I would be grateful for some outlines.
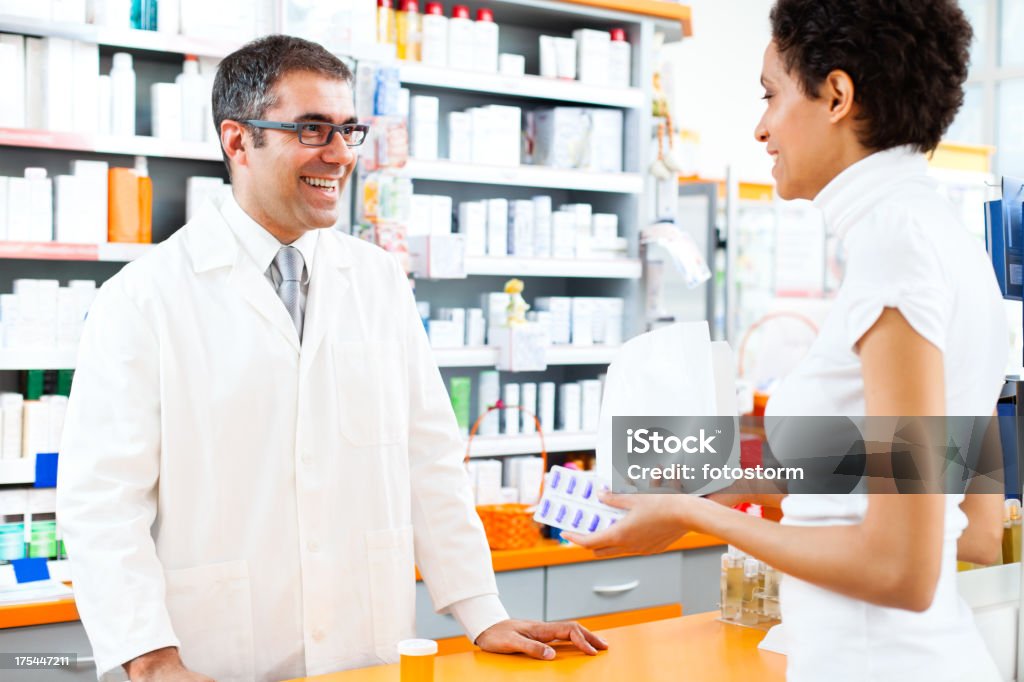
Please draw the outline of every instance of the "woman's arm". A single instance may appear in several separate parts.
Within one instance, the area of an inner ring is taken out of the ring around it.
[[[972,494],[968,493],[960,506],[968,518],[968,525],[959,539],[957,556],[957,560],[986,565],[999,563],[1002,558],[1004,496],[997,494]]]
[[[845,595],[881,605],[921,611],[931,605],[940,572],[945,502],[943,495],[911,494],[871,495],[864,520],[856,525],[815,527],[785,526],[742,514],[705,499],[680,495],[611,495],[606,501],[632,510],[616,526],[592,536],[570,536],[571,541],[593,548],[601,555],[658,551],[688,529],[716,536],[788,574]],[[917,333],[896,309],[886,309],[858,345],[863,367],[867,415],[944,415],[943,354]]]

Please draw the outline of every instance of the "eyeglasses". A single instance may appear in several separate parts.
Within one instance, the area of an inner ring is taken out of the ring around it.
[[[364,142],[370,126],[366,124],[345,124],[339,125],[322,122],[280,122],[257,120],[246,120],[242,122],[257,128],[291,131],[297,132],[300,143],[309,146],[326,146],[331,142],[335,133],[339,133],[348,147],[355,147],[360,145]]]

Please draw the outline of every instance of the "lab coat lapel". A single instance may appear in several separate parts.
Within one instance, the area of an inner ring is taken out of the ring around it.
[[[307,299],[304,333],[302,343],[302,371],[308,370],[315,358],[317,351],[329,329],[338,323],[342,308],[341,304],[351,285],[351,262],[349,252],[339,235],[331,234],[329,228],[324,230],[317,242],[317,252]]]
[[[298,353],[301,348],[297,330],[284,305],[271,284],[242,249],[237,249],[238,253],[229,278],[230,283],[256,311],[266,318],[285,338]]]
[[[297,331],[282,302],[265,276],[243,250],[218,209],[213,203],[208,201],[201,208],[194,219],[185,228],[186,245],[192,260],[194,271],[198,274],[217,268],[231,266],[229,282],[248,303],[277,329],[293,347],[299,353],[299,340]]]

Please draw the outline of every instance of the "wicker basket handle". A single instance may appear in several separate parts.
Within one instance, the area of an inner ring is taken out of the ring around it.
[[[548,468],[548,460],[543,431],[540,421],[536,414],[520,405],[506,405],[500,398],[495,405],[491,406],[478,416],[471,428],[467,442],[464,463],[469,463],[472,442],[477,433],[480,426],[490,412],[500,409],[517,409],[534,420],[536,431],[540,439],[540,453],[543,471],[538,496],[538,501],[543,494],[545,480]]]

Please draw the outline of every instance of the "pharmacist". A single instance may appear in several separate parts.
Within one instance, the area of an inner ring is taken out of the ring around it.
[[[1000,393],[1009,346],[1005,309],[987,256],[927,176],[927,161],[962,104],[972,30],[956,0],[923,0],[895,3],[883,0],[776,0],[771,13],[772,38],[763,59],[764,113],[754,133],[775,161],[772,171],[780,197],[813,199],[846,257],[844,278],[814,345],[774,391],[766,409],[768,418],[787,416],[992,415]],[[898,681],[995,682],[1002,678],[957,587],[957,559],[990,564],[1000,553],[1002,495],[850,494],[791,494],[781,501],[785,522],[778,524],[741,514],[709,500],[686,495],[633,495],[609,500],[631,508],[624,521],[598,535],[575,539],[603,554],[655,551],[689,528],[716,536],[786,573],[779,596],[785,630],[788,682],[894,682]],[[772,444],[780,460],[788,453]]]
[[[396,661],[396,642],[414,635],[414,564],[421,570],[436,608],[450,610],[470,638],[485,650],[554,658],[550,640],[569,640],[590,655],[605,644],[577,624],[510,621],[498,597],[485,537],[474,510],[457,425],[405,277],[390,254],[331,229],[339,214],[338,197],[357,161],[353,151],[366,133],[354,120],[351,71],[320,46],[297,38],[271,36],[249,44],[222,61],[214,84],[213,109],[234,191],[219,207],[209,202],[187,226],[105,284],[89,314],[67,417],[58,490],[58,512],[72,565],[76,600],[102,679],[123,679],[122,665],[132,680],[276,680]]]

